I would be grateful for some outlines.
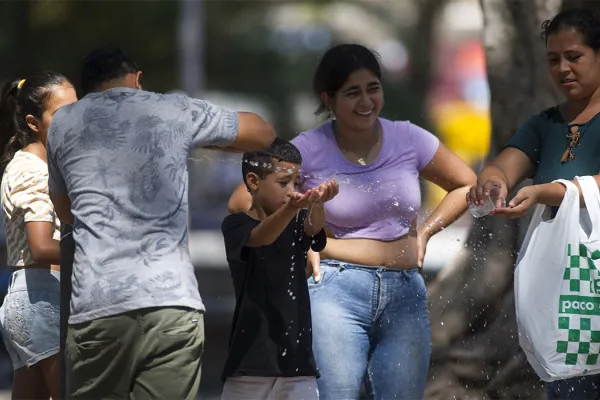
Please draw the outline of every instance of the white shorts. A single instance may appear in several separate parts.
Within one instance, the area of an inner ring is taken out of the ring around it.
[[[226,378],[221,399],[224,400],[319,400],[316,377],[265,377],[243,376],[239,377]]]

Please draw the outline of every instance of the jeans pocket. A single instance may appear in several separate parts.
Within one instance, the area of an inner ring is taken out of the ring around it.
[[[4,304],[5,310],[5,320],[3,321],[8,338],[20,346],[24,346],[30,341],[33,322],[33,311],[30,304],[19,294],[9,294]]]
[[[418,269],[414,269],[412,270],[406,271],[408,278],[408,282],[411,287],[415,292],[417,296],[422,297],[426,297],[426,286],[423,278]]]
[[[60,294],[56,293],[36,292],[30,292],[29,296],[30,300],[31,307],[37,312],[52,315],[56,313],[60,313]]]
[[[333,281],[336,277],[343,269],[343,267],[333,267],[325,264],[321,264],[321,268],[320,270],[321,274],[319,282],[315,282],[314,276],[308,277],[308,285],[309,289],[317,289],[321,287],[325,286]]]
[[[321,284],[323,279],[325,275],[325,273],[322,269],[321,272],[320,279],[317,283],[314,278],[314,275],[312,275],[308,278],[307,283],[308,281],[308,287],[311,288],[318,286]]]

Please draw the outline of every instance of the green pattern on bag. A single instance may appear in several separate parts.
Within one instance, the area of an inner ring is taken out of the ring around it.
[[[600,331],[591,329],[591,318],[572,316],[574,317],[564,317],[559,317],[559,328],[566,331],[566,341],[560,340],[557,343],[556,352],[565,354],[565,365],[576,365],[578,360],[579,355],[585,355],[586,365],[596,365],[600,354],[600,346],[593,346],[599,349],[591,353],[591,343],[600,343]]]
[[[571,245],[568,245],[569,266],[565,270],[563,278],[565,280],[569,280],[569,287],[571,292],[581,292],[581,281],[590,283],[591,279],[590,270],[597,270],[597,269],[593,261],[594,259],[591,254],[588,258],[588,251],[586,247],[580,244],[579,249],[579,255],[572,255],[571,249]],[[593,253],[599,252],[597,250]]]
[[[592,319],[586,315],[600,316],[600,297],[595,296],[600,293],[598,270],[593,260],[600,259],[600,251],[596,250],[591,254],[585,246],[580,244],[578,255],[572,254],[571,245],[568,245],[569,264],[564,270],[563,280],[570,282],[568,286],[571,295],[561,295],[559,303],[559,314],[570,314],[566,316],[559,316],[558,327],[564,334],[561,340],[557,341],[556,352],[565,355],[564,365],[576,365],[580,356],[584,357],[586,365],[597,365],[600,354],[600,330],[592,330]]]

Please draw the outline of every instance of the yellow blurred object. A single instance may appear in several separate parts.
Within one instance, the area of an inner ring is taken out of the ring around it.
[[[470,166],[474,166],[479,161],[486,157],[489,151],[491,135],[491,120],[489,112],[482,111],[465,102],[458,101],[450,103],[446,103],[437,107],[432,111],[437,135],[444,144]],[[431,183],[427,183],[428,196],[424,205],[431,210],[438,205],[446,194],[444,190]]]
[[[443,105],[433,113],[436,126],[436,131],[445,145],[453,151],[458,152],[472,153],[473,157],[485,157],[489,149],[491,134],[491,121],[489,113],[480,111],[467,103],[460,102]]]

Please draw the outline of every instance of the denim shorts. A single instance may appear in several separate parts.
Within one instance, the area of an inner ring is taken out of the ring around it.
[[[5,345],[10,356],[15,370],[26,366],[31,367],[42,360],[58,354],[60,338],[60,273],[49,269],[29,268],[23,268],[12,273],[9,282],[8,292],[0,309],[0,329]]]

